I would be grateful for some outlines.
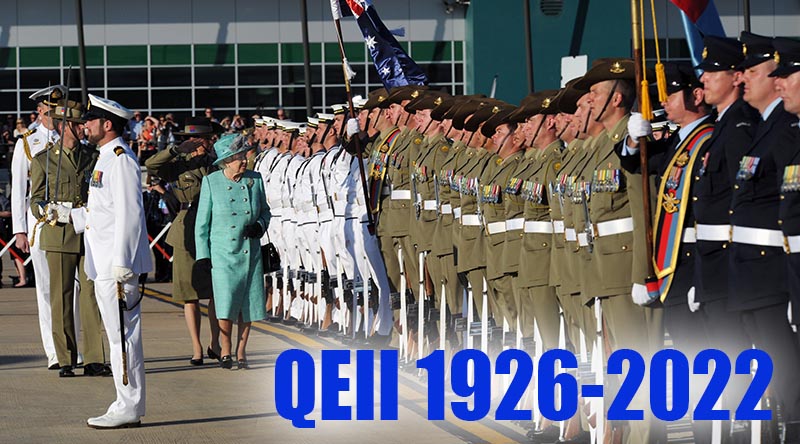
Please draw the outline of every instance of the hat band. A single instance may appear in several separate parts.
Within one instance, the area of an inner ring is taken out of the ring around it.
[[[209,126],[203,125],[186,125],[183,133],[192,134],[200,134],[209,133],[213,132],[213,128]]]

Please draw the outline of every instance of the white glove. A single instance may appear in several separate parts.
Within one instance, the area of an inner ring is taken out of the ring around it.
[[[642,306],[648,305],[653,302],[654,299],[651,299],[648,293],[647,288],[645,285],[634,283],[632,289],[632,299],[635,304]]]
[[[632,113],[628,122],[628,134],[634,143],[638,142],[639,138],[652,135],[652,128],[650,122],[642,117],[642,113]]]
[[[112,268],[112,272],[114,280],[121,283],[129,281],[135,275],[131,269],[125,267],[113,266]]]
[[[59,223],[70,223],[70,216],[71,208],[67,206],[61,204],[55,203],[48,203],[45,209],[46,218],[46,222],[51,222],[55,221]]]
[[[700,302],[695,302],[695,288],[693,285],[689,290],[687,294],[687,298],[689,309],[692,313],[696,312],[700,308],[701,304]]]
[[[792,303],[793,302],[789,301],[787,309],[787,319],[794,333],[797,333],[797,325],[793,324],[792,307]]]
[[[354,135],[359,133],[360,129],[358,120],[355,118],[351,118],[347,120],[346,125],[346,133],[348,137],[352,137]]]

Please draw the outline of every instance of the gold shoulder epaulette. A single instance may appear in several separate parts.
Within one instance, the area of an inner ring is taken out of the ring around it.
[[[37,128],[32,128],[24,133],[22,137],[24,151],[27,158],[29,162],[33,160],[32,154],[31,156],[30,146],[28,142],[27,137],[32,134],[35,133]]]
[[[23,134],[22,137],[26,137],[36,132],[37,128],[33,127],[35,128],[30,129]]]
[[[114,149],[114,153],[118,156],[122,155],[125,151],[123,147],[119,146]]]

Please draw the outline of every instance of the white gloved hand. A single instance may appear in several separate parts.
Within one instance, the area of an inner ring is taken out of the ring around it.
[[[71,208],[67,206],[60,204],[54,204],[53,206],[57,214],[57,219],[58,223],[65,223],[65,224],[70,222],[70,218]]]
[[[648,305],[654,301],[654,299],[651,299],[648,293],[647,288],[645,285],[634,283],[632,289],[632,299],[635,304],[642,306]]]
[[[114,280],[121,283],[126,282],[133,278],[134,274],[132,270],[126,267],[112,266],[112,272]]]
[[[359,133],[360,131],[358,119],[354,118],[351,118],[347,120],[346,125],[346,133],[348,137],[352,137],[354,135]]]
[[[628,122],[628,133],[633,142],[637,143],[639,138],[652,135],[652,128],[650,122],[642,117],[642,113],[632,113]]]
[[[787,309],[787,319],[794,333],[797,333],[797,325],[793,323],[792,307],[792,303],[793,302],[789,301]]]
[[[687,294],[687,298],[689,309],[692,313],[696,312],[700,308],[701,304],[700,302],[695,302],[695,288],[693,285],[689,290]]]

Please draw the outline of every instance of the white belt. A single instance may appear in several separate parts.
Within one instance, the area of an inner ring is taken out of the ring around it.
[[[696,224],[696,236],[697,240],[726,242],[730,240],[731,226],[727,224],[717,225]]]
[[[394,200],[410,200],[411,198],[411,191],[409,190],[392,190],[391,193],[391,199]]]
[[[451,205],[452,204],[443,204],[441,207],[441,213],[444,214],[453,214],[453,209]]]
[[[565,229],[565,236],[567,241],[573,241],[571,242],[577,241],[577,237],[575,229],[570,228],[566,228],[568,229]]]
[[[493,222],[488,224],[487,227],[487,231],[491,234],[495,234],[504,233],[506,230],[506,224],[505,220],[500,222]]]
[[[525,225],[525,221],[524,218],[516,218],[514,219],[506,220],[506,228],[508,231],[517,230],[523,229]]]
[[[783,233],[779,230],[763,229],[737,226],[733,226],[731,238],[732,242],[754,245],[772,247],[784,247],[784,240]]]
[[[552,222],[536,221],[525,221],[524,226],[524,233],[533,233],[550,234],[554,232],[554,228]]]
[[[697,233],[695,229],[690,227],[688,228],[684,228],[683,232],[682,241],[684,243],[692,243],[690,244],[696,243],[697,237]]]
[[[579,246],[584,247],[588,246],[589,245],[587,233],[583,232],[579,232],[581,233],[577,233],[577,238]]]
[[[481,222],[479,216],[476,214],[469,214],[467,215],[462,215],[461,218],[461,224],[464,226],[481,226]]]
[[[320,222],[324,222],[332,220],[334,216],[333,211],[329,209],[325,209],[320,211],[318,215]]]
[[[633,231],[633,218],[631,217],[626,218],[603,222],[595,224],[595,235],[599,237],[614,235]]]
[[[563,233],[565,232],[565,228],[564,221],[562,220],[556,220],[552,221],[553,228],[553,232],[556,233]]]
[[[437,209],[437,202],[434,200],[424,200],[423,203],[422,209],[428,211],[436,211]]]
[[[455,219],[460,219],[461,217],[461,207],[457,207],[452,209],[454,216]]]
[[[787,241],[790,253],[800,253],[800,235],[796,235],[794,236],[789,236],[787,237]]]

